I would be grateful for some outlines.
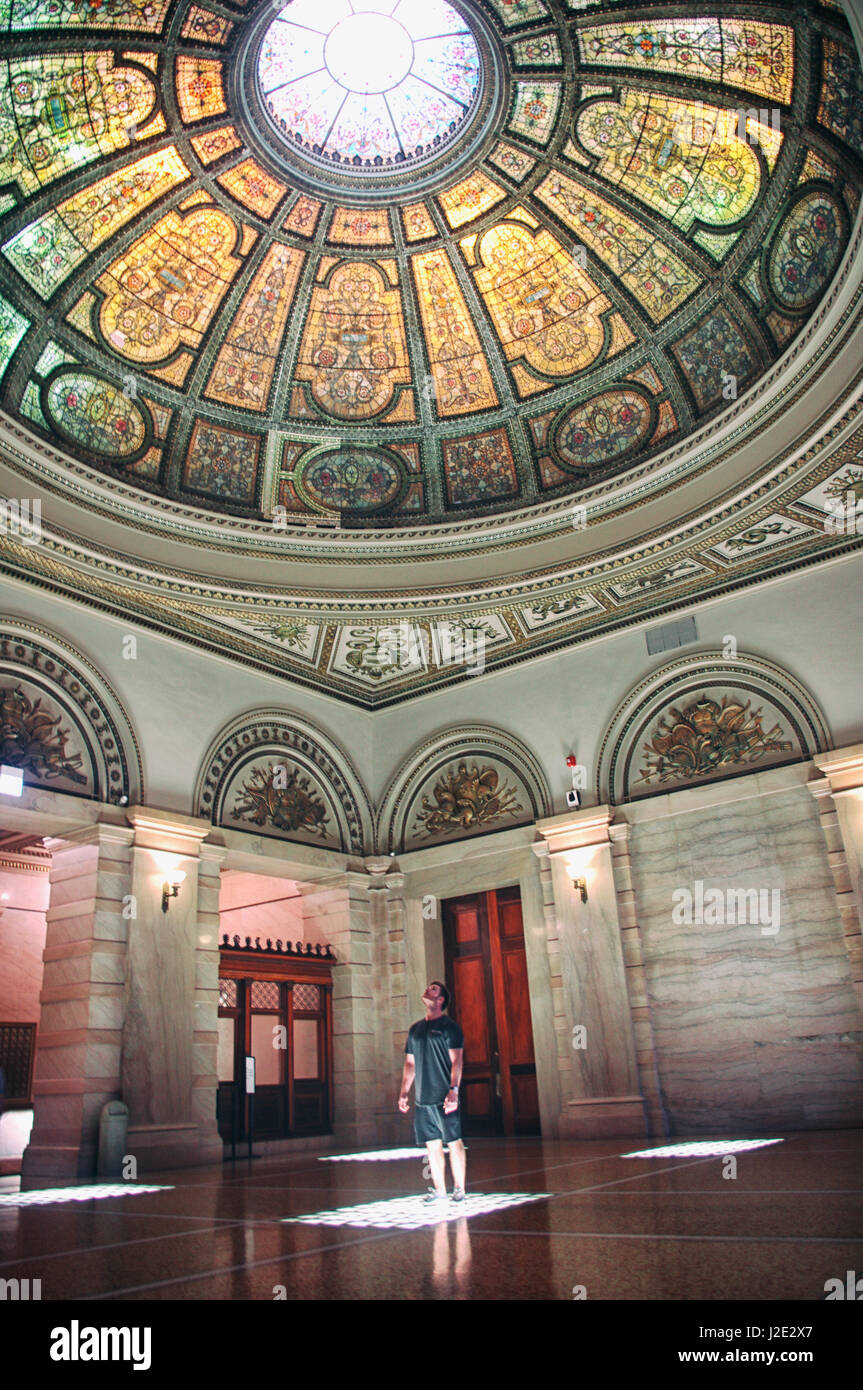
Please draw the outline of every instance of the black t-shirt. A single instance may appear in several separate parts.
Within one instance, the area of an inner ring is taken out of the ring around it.
[[[418,1021],[410,1027],[404,1053],[413,1055],[415,1063],[416,1105],[442,1105],[450,1088],[452,1066],[448,1050],[464,1048],[464,1035],[460,1026],[445,1014],[438,1019]]]

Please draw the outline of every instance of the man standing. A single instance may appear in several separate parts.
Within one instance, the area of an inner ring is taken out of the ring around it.
[[[416,1080],[414,1128],[417,1143],[426,1145],[433,1186],[425,1200],[429,1204],[447,1201],[444,1143],[448,1143],[453,1180],[452,1200],[459,1203],[465,1199],[466,1154],[462,1139],[459,1112],[459,1086],[462,1074],[464,1037],[461,1027],[444,1014],[449,1002],[449,992],[444,984],[433,980],[422,995],[426,1018],[411,1025],[405,1048],[406,1056],[398,1105],[402,1113],[408,1113],[410,1088]]]

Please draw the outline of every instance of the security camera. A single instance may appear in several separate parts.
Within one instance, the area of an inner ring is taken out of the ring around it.
[[[566,792],[566,803],[569,808],[578,808],[580,804],[578,792],[574,788]]]

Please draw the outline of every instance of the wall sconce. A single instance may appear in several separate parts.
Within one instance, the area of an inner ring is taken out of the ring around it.
[[[587,903],[588,898],[586,878],[582,877],[572,878],[573,889],[579,891],[582,903]]]
[[[163,913],[167,913],[168,909],[169,900],[177,896],[180,885],[184,882],[186,875],[183,871],[176,870],[171,872],[169,876],[163,884],[162,893],[162,909]]]

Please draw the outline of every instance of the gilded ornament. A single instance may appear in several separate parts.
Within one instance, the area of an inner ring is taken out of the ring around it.
[[[469,770],[465,762],[461,762],[455,772],[450,769],[437,781],[433,793],[437,805],[433,806],[425,795],[422,799],[422,808],[415,820],[415,829],[421,828],[426,838],[453,830],[469,830],[495,823],[506,815],[515,815],[523,811],[514,788],[504,785],[499,787],[499,773],[494,769],[486,766],[480,771],[474,763]]]
[[[750,712],[750,700],[745,705],[725,694],[720,704],[704,695],[683,710],[673,707],[658,723],[652,741],[644,746],[646,761],[638,781],[645,783],[704,777],[722,768],[757,762],[769,752],[789,752],[792,743],[781,739],[782,729],[777,723],[767,733],[762,729],[762,710]]]

